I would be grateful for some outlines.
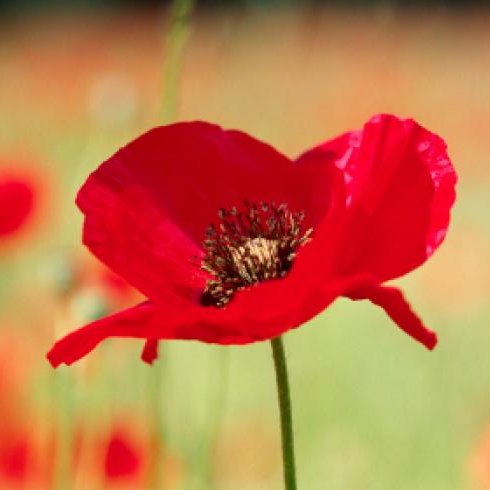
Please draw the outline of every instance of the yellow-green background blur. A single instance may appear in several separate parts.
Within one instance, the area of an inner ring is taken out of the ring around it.
[[[405,10],[385,5],[362,10],[323,8],[203,8],[192,18],[192,30],[185,56],[179,98],[179,120],[203,119],[248,132],[292,156],[347,129],[358,128],[374,113],[389,112],[413,118],[445,138],[460,180],[450,233],[439,251],[421,268],[400,281],[413,307],[439,335],[439,345],[432,354],[400,332],[381,310],[368,303],[339,300],[316,319],[285,336],[292,387],[299,485],[302,490],[484,490],[490,487],[490,10]],[[0,166],[28,165],[41,189],[41,207],[28,231],[0,252],[0,388],[13,379],[18,424],[34,436],[49,458],[59,458],[48,443],[59,426],[71,427],[78,453],[69,489],[144,488],[143,484],[120,478],[104,486],[93,447],[79,441],[107,432],[115,420],[145,447],[152,429],[152,370],[139,361],[141,341],[110,340],[73,368],[52,371],[44,357],[54,339],[84,323],[106,299],[97,288],[81,288],[70,295],[68,307],[59,286],[71,269],[92,264],[80,242],[81,217],[74,204],[75,193],[89,172],[119,147],[159,122],[163,94],[164,41],[167,25],[164,11],[110,11],[71,14],[37,13],[2,19],[0,34]],[[203,473],[217,490],[276,490],[281,488],[280,436],[273,369],[269,344],[224,348],[188,342],[173,342],[163,345],[161,399],[168,489],[208,490]],[[18,487],[0,478],[0,488],[34,488],[33,483]],[[7,390],[0,399],[13,399]]]

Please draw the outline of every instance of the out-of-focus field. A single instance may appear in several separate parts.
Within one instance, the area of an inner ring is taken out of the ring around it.
[[[370,115],[384,111],[412,117],[445,137],[460,178],[458,197],[447,242],[423,268],[400,281],[416,310],[439,333],[440,345],[431,354],[400,332],[381,311],[369,304],[340,300],[312,322],[286,336],[293,394],[300,489],[317,490],[482,490],[490,488],[490,91],[490,12],[397,11],[386,8],[366,11],[300,10],[220,10],[201,12],[196,19],[184,65],[178,119],[205,119],[249,132],[292,156],[347,129],[360,127]],[[73,203],[76,191],[91,170],[124,143],[158,122],[162,98],[164,18],[158,14],[102,14],[27,18],[4,21],[0,30],[0,165],[29,168],[41,189],[41,206],[28,230],[0,250],[0,413],[8,413],[9,430],[0,428],[4,442],[12,431],[20,449],[12,454],[0,440],[0,488],[48,488],[39,473],[57,453],[54,432],[72,424],[77,457],[71,489],[144,488],[142,479],[151,451],[151,370],[139,361],[140,341],[118,340],[107,342],[79,365],[53,373],[43,357],[54,339],[102,311],[119,308],[135,299],[122,285],[101,286],[100,274],[80,244],[81,219]],[[280,445],[273,371],[268,343],[228,349],[193,343],[175,342],[164,345],[162,402],[166,436],[168,488],[202,490],[206,454],[211,455],[218,490],[281,489]],[[119,457],[134,462],[118,473],[104,468],[105,443],[115,431],[119,436]],[[229,368],[219,441],[208,448],[206,440],[215,429],[220,384]],[[80,268],[89,279],[68,287],[73,270]],[[36,477],[18,484],[15,475],[28,473],[35,459]]]

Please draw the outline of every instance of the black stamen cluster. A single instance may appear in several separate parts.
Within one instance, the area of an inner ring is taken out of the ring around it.
[[[301,224],[304,219],[304,212],[292,212],[285,203],[279,204],[263,202],[256,204],[245,201],[243,211],[234,207],[229,210],[222,209],[218,211],[219,223],[210,225],[207,229],[203,246],[206,253],[200,267],[214,277],[207,281],[201,300],[203,305],[225,306],[237,291],[251,285],[267,280],[283,277],[290,269],[298,248],[309,240],[313,229],[302,232]]]

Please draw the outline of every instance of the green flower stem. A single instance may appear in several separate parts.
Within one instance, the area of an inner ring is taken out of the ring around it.
[[[163,363],[161,358],[156,360],[150,371],[149,401],[150,421],[152,429],[151,454],[148,471],[148,490],[161,490],[164,486],[164,468],[165,450],[164,445],[165,433],[164,424],[162,416],[162,381],[164,368]]]
[[[282,441],[283,463],[285,490],[297,490],[294,449],[291,402],[287,368],[283,342],[281,337],[277,337],[271,341],[276,374],[278,397],[280,412]]]
[[[54,471],[52,487],[55,490],[69,490],[72,486],[72,464],[74,441],[74,412],[73,385],[74,379],[71,372],[65,368],[61,368],[57,373],[53,381],[54,385],[57,415],[57,438],[56,457],[54,461]]]
[[[174,122],[177,112],[179,82],[182,69],[182,65],[183,55],[190,31],[190,17],[193,11],[195,4],[195,0],[173,0],[171,7],[170,19],[168,30],[165,53],[163,80],[164,84],[161,118],[164,123]]]
[[[56,447],[53,471],[53,478],[50,486],[51,490],[68,490],[73,487],[73,476],[72,467],[75,436],[75,386],[76,381],[73,370],[65,367],[61,367],[52,374],[52,402],[54,406],[54,429],[56,436]],[[53,338],[60,338],[65,332],[65,326],[71,324],[72,320],[69,309],[69,298],[59,295],[57,299],[57,306],[53,323]]]
[[[218,370],[216,387],[209,415],[208,429],[209,428],[207,445],[205,444],[204,464],[205,466],[203,474],[204,478],[205,488],[209,490],[213,490],[217,488],[216,477],[214,469],[215,456],[223,425],[223,420],[225,412],[226,398],[228,385],[229,365],[229,351],[227,347],[222,347],[218,353]]]

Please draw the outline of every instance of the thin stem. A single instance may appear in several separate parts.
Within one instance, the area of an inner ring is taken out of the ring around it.
[[[296,478],[292,418],[291,402],[287,368],[284,348],[282,338],[278,337],[271,341],[276,374],[278,397],[280,412],[282,441],[283,463],[285,490],[297,490]]]
[[[223,424],[228,384],[229,366],[229,350],[223,346],[218,354],[218,368],[217,379],[213,402],[210,410],[208,428],[209,426],[208,440],[205,449],[205,454],[203,455],[205,468],[204,469],[204,475],[205,488],[212,490],[217,487],[215,479],[214,464],[214,459]]]
[[[182,65],[183,55],[190,31],[190,24],[189,20],[195,5],[195,0],[174,0],[171,6],[170,21],[168,30],[165,62],[164,63],[164,80],[162,108],[161,118],[164,123],[172,122],[176,117],[177,111],[179,82],[182,69]]]
[[[165,454],[164,441],[164,424],[162,418],[162,378],[163,372],[162,359],[158,359],[153,365],[150,374],[149,400],[150,406],[150,414],[152,431],[151,454],[150,462],[148,472],[148,488],[152,490],[159,490],[163,488],[164,480],[164,460]]]
[[[73,480],[72,466],[75,432],[75,426],[74,422],[75,410],[75,397],[74,385],[75,379],[72,371],[66,368],[61,368],[53,374],[53,389],[52,398],[55,405],[55,414],[56,456],[54,460],[53,477],[50,487],[54,490],[67,490],[72,488]],[[73,323],[69,306],[69,296],[64,296],[60,294],[57,297],[57,307],[55,311],[55,316],[53,320],[53,337],[58,338],[65,334],[65,326]]]
[[[69,490],[72,486],[72,463],[74,440],[74,404],[72,388],[73,380],[72,373],[62,368],[57,374],[54,380],[55,386],[55,398],[57,402],[57,445],[52,488],[55,490]]]

